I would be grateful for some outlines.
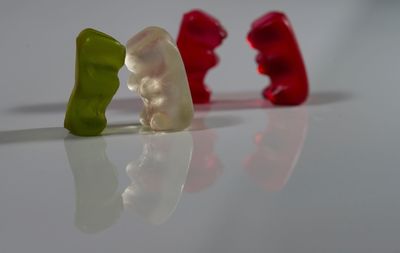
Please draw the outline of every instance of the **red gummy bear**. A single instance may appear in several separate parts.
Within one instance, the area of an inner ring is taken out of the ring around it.
[[[253,22],[251,29],[247,37],[248,41],[252,47],[260,51],[256,58],[258,65],[258,72],[269,76],[271,80],[271,85],[263,90],[263,96],[274,104],[279,105],[298,105],[304,103],[308,96],[308,83],[306,70],[299,47],[289,21],[285,14],[278,12],[270,12]]]
[[[227,33],[218,20],[203,11],[197,10],[193,10],[184,14],[181,25],[177,41],[177,45],[180,51],[186,70],[192,97],[194,103],[210,103],[211,92],[204,82],[207,71],[218,63],[219,59],[217,55],[212,51],[217,47],[222,44],[222,41],[227,37]]]

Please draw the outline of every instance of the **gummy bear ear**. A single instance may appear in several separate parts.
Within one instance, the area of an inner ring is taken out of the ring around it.
[[[279,30],[275,27],[267,26],[263,26],[254,30],[249,33],[247,39],[252,46],[253,44],[253,47],[259,47],[259,46],[277,42],[281,39],[281,36]]]
[[[194,33],[196,34],[196,30],[197,31],[201,30],[201,28],[199,24],[197,24],[197,20],[193,19],[189,19],[187,23],[186,24],[186,29],[187,29],[191,32],[195,31]]]
[[[218,20],[203,11],[199,10],[193,10],[183,15],[182,24],[187,31],[192,35],[196,36],[200,39],[204,37],[204,36],[208,37],[212,36],[224,38],[227,36],[227,33]]]
[[[206,34],[209,33],[209,28],[208,30],[206,25],[197,18],[190,18],[186,24],[187,33],[188,32],[192,35],[201,38],[208,35]]]

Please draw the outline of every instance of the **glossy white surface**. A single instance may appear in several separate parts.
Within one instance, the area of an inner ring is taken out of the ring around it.
[[[262,4],[253,0],[244,7],[243,1],[188,1],[167,4],[162,1],[61,1],[39,0],[35,1],[5,0],[0,3],[0,74],[2,89],[0,97],[0,253],[141,252],[258,252],[391,253],[400,252],[400,170],[399,109],[400,23],[400,1],[273,1]],[[108,111],[108,118],[111,125],[103,138],[72,138],[62,127],[65,107],[74,79],[74,40],[78,32],[90,25],[124,42],[135,32],[149,25],[162,25],[173,34],[177,34],[181,14],[194,7],[200,7],[218,17],[228,31],[229,37],[219,51],[221,64],[209,73],[207,81],[216,94],[214,105],[198,107],[191,130],[158,138],[141,134],[137,127],[140,109],[139,98],[133,97],[126,87],[127,71],[121,73],[121,87]],[[259,98],[259,93],[267,82],[266,77],[256,75],[253,51],[247,45],[244,39],[252,20],[274,8],[287,12],[293,23],[306,61],[311,82],[311,96],[307,105],[293,108],[274,108]],[[126,198],[126,188],[137,185],[138,198]],[[182,151],[178,167],[171,166],[171,157]],[[162,147],[169,139],[175,142],[172,149]],[[182,182],[187,169],[187,179]]]

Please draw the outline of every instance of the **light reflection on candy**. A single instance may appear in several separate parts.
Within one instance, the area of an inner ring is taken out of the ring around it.
[[[140,121],[142,125],[156,131],[175,131],[182,130],[188,127],[192,121],[194,109],[184,66],[179,52],[172,38],[164,29],[157,27],[148,27],[132,37],[126,44],[127,53],[125,63],[131,74],[128,81],[128,88],[133,91],[139,94],[143,101],[144,107],[140,117]]]

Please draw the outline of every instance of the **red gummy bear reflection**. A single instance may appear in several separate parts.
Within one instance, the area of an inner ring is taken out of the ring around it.
[[[227,33],[218,20],[202,11],[198,10],[193,10],[185,14],[184,14],[177,41],[177,45],[180,51],[186,69],[192,97],[194,103],[210,103],[211,92],[204,82],[205,77],[208,70],[216,65],[219,60],[217,55],[212,51],[217,47],[222,44],[222,41],[227,37]]]
[[[266,129],[255,136],[255,140],[256,148],[255,152],[248,157],[245,162],[245,168],[255,182],[265,190],[269,192],[275,192],[284,188],[292,173],[295,168],[301,153],[308,130],[308,112],[301,107],[296,108],[276,111],[272,110],[267,112],[268,118],[268,124]]]
[[[217,179],[223,172],[223,166],[219,158],[216,153],[214,148],[217,136],[213,129],[208,129],[204,121],[200,117],[197,127],[207,129],[206,131],[196,131],[192,132],[194,147],[193,145],[192,159],[190,165],[189,170],[184,188],[184,192],[191,192],[189,193],[199,192],[209,187],[215,183]]]
[[[281,105],[298,105],[302,103],[307,99],[308,93],[308,82],[305,67],[299,47],[296,41],[295,36],[288,19],[283,13],[275,12],[271,12],[254,21],[249,32],[247,39],[252,47],[260,51],[256,58],[258,65],[258,72],[269,76],[271,80],[271,85],[263,90],[263,96],[274,104]]]

